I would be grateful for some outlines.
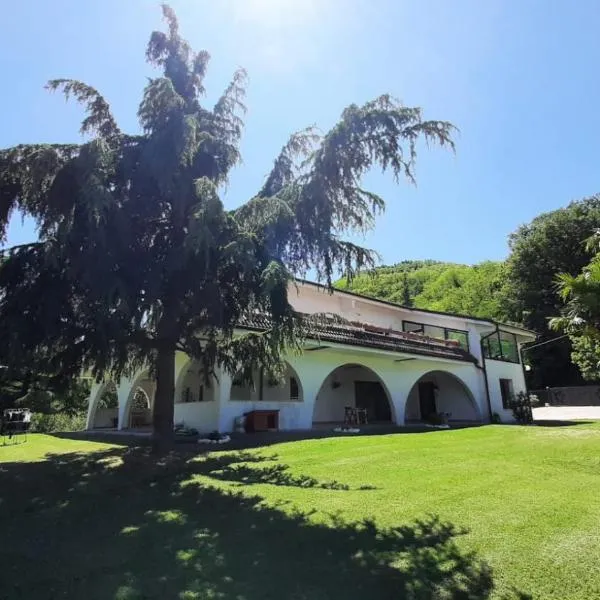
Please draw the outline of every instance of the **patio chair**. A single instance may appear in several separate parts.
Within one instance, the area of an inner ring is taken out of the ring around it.
[[[358,419],[357,408],[350,406],[344,406],[344,425],[358,425]]]

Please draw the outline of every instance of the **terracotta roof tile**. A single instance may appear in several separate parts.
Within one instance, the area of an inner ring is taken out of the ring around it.
[[[358,322],[343,322],[333,319],[322,318],[308,323],[308,330],[307,337],[322,342],[328,342],[356,346],[375,348],[393,352],[431,356],[476,363],[477,359],[471,354],[458,346],[457,342],[434,339],[422,335],[382,328]],[[238,324],[242,328],[257,330],[267,329],[270,325],[270,319],[265,315],[257,313],[243,317]]]

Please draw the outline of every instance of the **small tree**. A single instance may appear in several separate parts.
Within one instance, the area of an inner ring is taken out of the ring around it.
[[[214,107],[202,103],[209,56],[206,51],[194,52],[180,34],[174,11],[163,5],[168,32],[153,31],[146,52],[147,60],[163,72],[148,82],[138,109],[141,133],[132,135],[121,132],[105,100],[96,89],[76,80],[50,80],[48,89],[59,90],[85,104],[87,114],[80,131],[91,139],[83,144],[22,145],[0,152],[0,215],[3,234],[14,207],[33,215],[39,226],[40,241],[9,250],[0,269],[0,324],[7,356],[23,361],[39,347],[52,348],[51,369],[63,373],[91,369],[94,375],[118,377],[126,371],[149,363],[157,381],[153,415],[155,440],[169,442],[173,434],[174,362],[177,349],[201,361],[208,378],[217,364],[232,374],[242,366],[245,377],[261,369],[269,373],[277,370],[284,348],[298,348],[303,326],[287,301],[287,287],[292,278],[313,269],[329,286],[336,271],[352,275],[358,268],[374,265],[373,252],[344,240],[343,233],[371,228],[384,200],[361,186],[361,176],[376,164],[413,182],[418,139],[452,146],[450,122],[422,120],[420,108],[407,108],[386,94],[362,106],[350,105],[330,131],[321,137],[311,128],[295,133],[283,147],[261,189],[235,211],[225,211],[218,192],[239,160],[246,72],[239,70]],[[233,335],[241,317],[251,312],[265,313],[271,322],[266,332]]]
[[[591,235],[593,230],[600,227],[600,195],[595,195],[569,204],[564,208],[541,214],[512,234],[509,241],[511,253],[507,261],[506,285],[503,291],[502,306],[507,313],[506,318],[536,331],[539,335],[539,342],[547,341],[557,336],[548,329],[548,320],[560,314],[564,303],[556,292],[556,277],[559,272],[574,276],[578,275],[590,260],[582,241]],[[556,342],[539,346],[528,352],[527,357],[532,369],[528,376],[529,386],[533,389],[549,386],[578,385],[582,383],[580,372],[571,360],[571,345],[568,338]]]
[[[402,305],[409,307],[413,306],[413,301],[411,296],[407,272],[404,270],[402,277]]]
[[[592,256],[590,263],[577,275],[562,273],[557,276],[556,283],[559,295],[565,304],[561,315],[550,320],[550,328],[568,333],[571,339],[573,348],[572,359],[579,367],[584,377],[589,380],[600,380],[600,228],[586,242],[586,249]]]
[[[522,391],[510,398],[509,405],[515,419],[519,424],[529,424],[533,423],[533,416],[530,398],[528,393]]]

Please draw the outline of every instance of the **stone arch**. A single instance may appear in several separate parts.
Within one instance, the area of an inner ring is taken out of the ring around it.
[[[153,401],[150,396],[147,390],[142,387],[138,386],[134,391],[132,399],[132,409],[138,408],[143,409],[151,410]]]
[[[174,404],[190,403],[206,401],[215,401],[217,398],[217,386],[218,382],[216,377],[212,376],[207,384],[203,371],[203,367],[199,360],[189,359],[180,371],[175,384],[175,393]]]
[[[118,394],[116,385],[113,381],[109,380],[93,385],[90,395],[90,404],[88,410],[88,418],[87,429],[116,428],[118,421]]]
[[[285,371],[283,381],[268,381],[266,377],[262,380],[262,390],[261,387],[261,379],[258,373],[254,374],[252,384],[246,382],[242,382],[237,379],[237,375],[231,378],[230,387],[228,397],[230,401],[237,401],[254,402],[258,401],[273,402],[304,402],[304,388],[300,377],[297,371],[288,361],[284,361]]]
[[[405,406],[405,423],[421,422],[427,419],[426,412],[444,413],[450,421],[461,422],[482,422],[481,410],[469,385],[459,376],[446,370],[436,369],[421,374],[413,383],[407,396]]]
[[[356,362],[350,362],[338,366],[331,370],[322,382],[315,399],[312,418],[313,425],[321,423],[339,423],[344,421],[345,410],[347,406],[366,409],[369,423],[396,423],[396,415],[391,393],[383,378],[372,368]]]
[[[132,381],[124,406],[123,415],[123,428],[131,428],[142,427],[151,425],[152,419],[152,413],[156,388],[155,381],[150,377],[149,370],[146,369],[138,373]],[[142,409],[134,410],[134,398],[140,389],[146,399],[146,408]]]

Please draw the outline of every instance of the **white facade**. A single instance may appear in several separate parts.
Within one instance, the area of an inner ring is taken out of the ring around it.
[[[402,332],[408,323],[425,325],[424,331],[435,331],[430,326],[457,332],[468,341],[470,357],[461,359],[427,355],[426,348],[419,349],[413,340],[428,340],[419,335],[408,336],[415,348],[415,352],[386,350],[361,344],[310,341],[302,355],[285,357],[288,367],[284,381],[255,383],[254,387],[236,385],[227,373],[217,372],[217,377],[207,381],[198,365],[182,353],[177,354],[175,370],[175,423],[194,428],[201,432],[233,430],[235,419],[254,409],[279,409],[279,429],[298,430],[343,422],[346,407],[364,407],[371,421],[388,421],[400,425],[423,420],[425,409],[445,414],[450,422],[488,422],[494,412],[505,422],[512,420],[511,411],[503,408],[502,386],[514,393],[526,389],[522,364],[483,357],[481,341],[498,330],[498,325],[490,321],[411,309],[339,291],[332,293],[315,284],[297,283],[290,288],[290,302],[297,311],[310,314],[331,313],[351,322]],[[155,387],[146,372],[141,372],[131,379],[123,380],[117,385],[118,408],[97,408],[106,384],[94,384],[90,397],[87,428],[110,427],[116,417],[119,430],[142,425],[145,417],[143,406],[134,416],[131,407],[136,388],[141,387],[149,397],[148,420],[151,410]],[[516,328],[499,326],[515,336],[518,345],[535,338],[532,333]]]

